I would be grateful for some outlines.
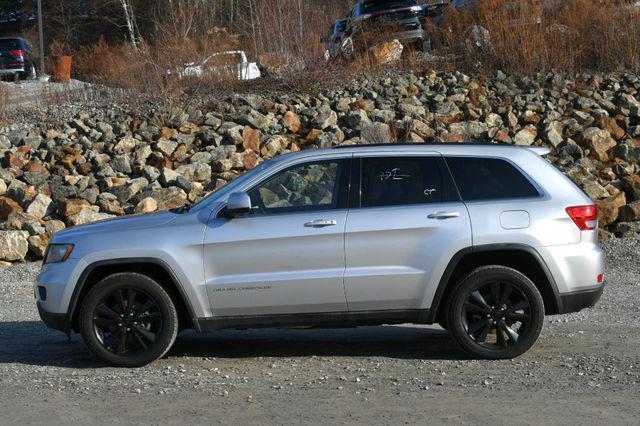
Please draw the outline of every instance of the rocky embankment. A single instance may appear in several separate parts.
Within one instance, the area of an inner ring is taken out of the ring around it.
[[[423,75],[408,74],[358,79],[342,88],[312,95],[288,93],[237,95],[214,101],[163,126],[155,118],[123,113],[119,108],[89,109],[68,119],[0,127],[0,261],[10,262],[42,257],[50,236],[63,228],[128,214],[150,212],[191,203],[269,158],[293,151],[342,145],[400,140],[414,142],[455,142],[484,140],[525,145],[548,145],[554,149],[550,159],[599,204],[602,237],[640,236],[640,77],[633,75],[583,75],[570,79],[552,73],[533,79],[517,79],[500,74],[490,79],[478,79],[458,73],[430,73]]]

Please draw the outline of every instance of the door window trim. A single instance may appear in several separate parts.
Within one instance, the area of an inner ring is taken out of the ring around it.
[[[338,172],[336,183],[337,193],[335,194],[337,198],[335,205],[323,206],[298,207],[284,208],[279,211],[275,211],[259,213],[251,213],[234,218],[234,220],[238,219],[259,218],[295,214],[342,210],[346,210],[349,205],[349,199],[351,186],[352,166],[353,161],[352,156],[342,156],[340,157],[307,159],[307,161],[302,161],[287,165],[278,169],[256,182],[251,183],[249,187],[240,190],[248,194],[253,190],[279,175],[293,169],[307,165],[327,163],[338,163]],[[219,218],[224,217],[226,206],[223,206],[216,216]]]
[[[443,204],[461,202],[460,194],[447,165],[444,160],[442,154],[434,152],[408,152],[397,153],[393,151],[384,151],[359,154],[353,157],[351,185],[349,209],[374,209],[438,205]],[[434,203],[396,204],[385,206],[362,206],[362,174],[363,170],[362,163],[364,159],[373,158],[434,158],[442,178],[442,188],[448,185],[452,194],[444,197],[442,201]]]

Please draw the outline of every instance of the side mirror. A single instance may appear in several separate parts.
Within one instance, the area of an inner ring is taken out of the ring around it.
[[[243,214],[248,213],[252,210],[251,200],[248,194],[243,192],[231,193],[227,201],[226,214],[229,217],[234,217]]]

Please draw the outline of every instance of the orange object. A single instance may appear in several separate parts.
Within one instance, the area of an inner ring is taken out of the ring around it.
[[[69,82],[71,78],[72,56],[64,56],[55,56],[54,59],[53,80],[57,82]]]

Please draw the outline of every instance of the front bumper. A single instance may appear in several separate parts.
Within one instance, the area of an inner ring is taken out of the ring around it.
[[[71,330],[70,327],[70,322],[68,318],[67,314],[52,313],[45,310],[42,306],[41,302],[37,302],[37,306],[38,312],[40,317],[47,327],[56,330],[64,332],[65,334],[69,334]]]
[[[374,40],[375,43],[387,42],[395,39],[403,43],[411,43],[422,42],[429,39],[428,32],[421,30],[412,30],[396,32],[388,35],[377,37]]]
[[[562,305],[560,314],[565,314],[579,311],[585,308],[593,306],[600,300],[604,289],[605,283],[596,287],[564,294],[560,294]]]

